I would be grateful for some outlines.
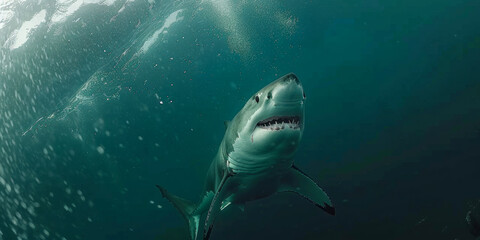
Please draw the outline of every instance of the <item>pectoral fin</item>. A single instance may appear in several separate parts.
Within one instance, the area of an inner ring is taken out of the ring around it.
[[[308,176],[300,170],[293,165],[291,169],[287,174],[285,174],[281,180],[281,184],[278,191],[281,192],[294,192],[298,194],[307,199],[331,215],[335,215],[335,209],[330,199],[326,193]]]
[[[208,240],[212,231],[214,222],[216,218],[222,209],[226,207],[231,204],[229,202],[223,203],[229,195],[229,190],[228,181],[231,176],[226,170],[224,175],[217,189],[209,208],[205,222],[203,239]]]

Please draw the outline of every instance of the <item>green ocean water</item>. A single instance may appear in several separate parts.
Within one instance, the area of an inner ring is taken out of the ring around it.
[[[480,200],[480,2],[468,0],[406,1],[244,1],[222,0],[187,1],[3,1],[0,6],[0,239],[187,239],[187,227],[180,214],[154,187],[160,183],[171,192],[195,201],[200,198],[206,172],[223,137],[225,120],[231,119],[257,90],[286,73],[294,72],[303,84],[307,98],[305,132],[295,159],[296,165],[313,178],[332,198],[337,214],[333,217],[294,194],[285,193],[248,203],[244,212],[233,209],[221,214],[210,239],[473,239],[464,217]]]

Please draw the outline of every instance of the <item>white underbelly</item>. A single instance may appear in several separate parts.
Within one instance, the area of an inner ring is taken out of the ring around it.
[[[269,171],[269,170],[274,171],[277,169],[282,169],[290,167],[292,164],[292,162],[287,160],[281,159],[256,159],[252,160],[248,159],[236,159],[229,156],[227,162],[227,167],[235,173],[248,173],[253,174],[262,172]]]

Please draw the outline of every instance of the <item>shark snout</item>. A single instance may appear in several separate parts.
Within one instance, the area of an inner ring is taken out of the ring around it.
[[[293,73],[290,73],[285,75],[279,79],[279,82],[285,82],[283,83],[293,82],[297,84],[300,84],[300,82],[297,76]]]
[[[277,80],[277,81],[269,95],[273,100],[276,104],[287,103],[299,103],[304,100],[305,96],[302,85],[300,81],[296,75],[292,73],[290,73]]]

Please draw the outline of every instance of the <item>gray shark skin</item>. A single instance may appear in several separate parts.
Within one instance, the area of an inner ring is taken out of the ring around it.
[[[295,74],[291,73],[281,77],[263,88],[251,97],[239,113],[234,117],[232,121],[225,124],[227,128],[223,139],[209,169],[202,198],[197,204],[169,193],[163,188],[157,185],[163,196],[169,200],[182,214],[188,222],[191,240],[198,240],[201,215],[206,214],[204,224],[203,239],[209,239],[215,219],[223,210],[230,206],[236,206],[242,209],[246,202],[267,197],[278,192],[294,192],[305,198],[331,215],[335,215],[335,209],[329,197],[314,181],[294,165],[293,158],[303,134],[304,128],[305,96],[302,85]]]

